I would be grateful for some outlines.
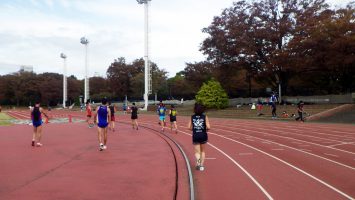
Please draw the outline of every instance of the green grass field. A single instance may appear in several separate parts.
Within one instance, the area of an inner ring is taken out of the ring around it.
[[[6,114],[4,113],[0,113],[0,126],[6,126],[11,124],[10,121],[12,118]]]
[[[210,109],[205,113],[212,117],[224,118],[247,119],[271,119],[271,107],[264,104],[262,112],[264,114],[260,116],[257,115],[257,110],[252,110],[250,105],[244,105],[238,108],[236,107],[231,107],[224,109],[219,110],[215,109]],[[308,114],[313,115],[335,107],[340,106],[337,104],[320,104],[316,105],[305,105],[304,108]],[[297,115],[297,105],[278,105],[277,108],[278,120],[293,120],[295,119],[290,117],[286,118],[282,117],[282,114],[285,110],[291,117],[292,113]],[[193,112],[193,105],[177,105],[176,107],[178,111],[179,115],[186,116],[190,116]],[[150,106],[148,114],[155,114],[155,107]],[[167,104],[167,109],[171,108]]]

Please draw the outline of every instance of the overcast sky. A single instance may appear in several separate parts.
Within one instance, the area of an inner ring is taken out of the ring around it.
[[[21,65],[31,65],[36,73],[49,72],[63,73],[63,61],[60,57],[60,53],[65,53],[67,57],[68,74],[82,79],[84,75],[84,61],[85,55],[84,46],[80,43],[80,39],[83,35],[89,39],[88,53],[89,77],[97,73],[104,77],[109,64],[117,57],[125,57],[128,63],[144,56],[144,7],[133,0],[0,0],[0,75],[18,71]],[[207,37],[201,32],[202,28],[206,27],[211,23],[214,16],[220,15],[223,9],[232,6],[233,0],[153,0],[150,5],[150,57],[153,62],[157,63],[158,67],[167,71],[170,77],[184,69],[186,62],[197,62],[206,59],[199,50],[201,42]],[[326,0],[332,5],[340,5],[344,6],[351,0]]]

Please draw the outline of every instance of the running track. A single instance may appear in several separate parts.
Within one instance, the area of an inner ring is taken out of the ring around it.
[[[206,171],[202,172],[193,171],[196,199],[355,199],[355,131],[352,125],[303,123],[270,121],[210,119],[212,128],[209,132],[209,143],[207,149]],[[194,166],[193,149],[191,143],[191,132],[186,128],[188,117],[178,117],[179,134],[170,133],[170,131],[166,130],[183,148],[187,153],[191,165]],[[139,124],[158,130],[157,117],[149,115],[139,115]],[[127,125],[130,121],[129,115],[118,115],[116,124],[119,132],[122,136],[127,135]],[[84,113],[56,111],[51,114],[53,118],[70,115],[84,118]],[[22,118],[28,118],[29,112],[10,112],[13,117]],[[49,134],[44,136],[44,140],[51,138]],[[158,177],[161,173],[155,174],[152,169],[151,173]],[[149,131],[140,129],[139,131],[145,133]],[[161,186],[153,189],[159,191]],[[181,181],[187,181],[185,176]],[[157,159],[164,163],[164,159]],[[65,124],[61,126],[73,126]],[[171,155],[166,152],[164,155]]]

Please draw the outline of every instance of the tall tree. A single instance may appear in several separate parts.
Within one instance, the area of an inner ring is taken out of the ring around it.
[[[295,58],[295,67],[302,70],[303,81],[305,86],[321,93],[333,93],[342,92],[342,93],[354,91],[355,67],[355,13],[354,4],[350,4],[346,7],[338,10],[326,10],[315,16],[310,13],[304,13],[299,20],[299,25],[293,39],[290,43],[290,52]]]
[[[225,9],[220,17],[215,17],[211,25],[202,31],[210,35],[203,43],[201,49],[208,57],[210,61],[218,63],[222,66],[226,64],[246,69],[249,75],[263,75],[275,89],[278,84],[282,84],[284,91],[287,87],[287,83],[292,73],[288,61],[287,47],[293,36],[297,22],[297,16],[307,11],[316,14],[328,7],[323,0],[262,0],[260,1],[253,1],[250,3],[246,1],[240,1],[233,4],[233,7]]]

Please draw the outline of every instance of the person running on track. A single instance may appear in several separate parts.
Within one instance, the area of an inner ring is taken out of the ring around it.
[[[157,112],[159,116],[159,122],[162,128],[161,127],[161,131],[164,131],[165,125],[165,120],[166,108],[164,104],[163,104],[161,100],[160,103],[158,107]]]
[[[304,111],[304,107],[303,109],[304,105],[304,103],[305,102],[301,101],[297,104],[297,107],[298,117],[294,119],[297,121],[300,120],[303,122],[304,122],[304,115],[303,117]]]
[[[34,129],[33,134],[32,141],[31,145],[34,146],[41,147],[42,145],[41,141],[42,135],[42,125],[43,123],[42,118],[42,114],[48,119],[48,117],[45,112],[44,112],[42,107],[40,107],[40,103],[38,102],[36,102],[34,107],[32,108],[31,109],[31,116],[32,122]]]
[[[171,105],[171,107],[169,111],[171,130],[172,132],[174,127],[175,129],[175,133],[178,133],[177,124],[177,117],[176,119],[177,115],[177,111],[174,105]]]
[[[96,109],[95,115],[94,118],[94,123],[97,123],[98,128],[98,132],[99,150],[101,151],[107,149],[107,132],[108,124],[110,123],[111,115],[110,110],[107,105],[107,100],[108,99],[104,98],[102,100],[102,105],[98,106]]]
[[[109,102],[109,107],[111,114],[110,128],[109,126],[110,130],[112,130],[114,133],[115,131],[115,115],[116,107],[113,105],[111,104],[113,103]]]
[[[276,109],[277,109],[276,106],[277,101],[278,101],[276,96],[275,91],[270,98],[270,100],[272,111],[272,119],[276,119],[277,118]]]
[[[189,121],[188,128],[192,130],[193,134],[192,133],[192,138],[195,152],[196,164],[196,169],[202,171],[204,170],[205,152],[205,146],[208,140],[207,130],[211,129],[210,128],[210,125],[209,120],[207,116],[203,114],[204,112],[204,107],[200,104],[196,103],[194,107],[194,115],[191,116],[191,120]]]
[[[132,124],[132,128],[138,130],[138,120],[137,122],[138,116],[138,109],[135,104],[134,102],[131,108],[131,116]]]
[[[92,108],[89,100],[87,100],[86,105],[86,113],[87,117],[86,122],[88,123],[88,127],[91,128],[94,126],[94,125],[91,120],[92,114]]]

